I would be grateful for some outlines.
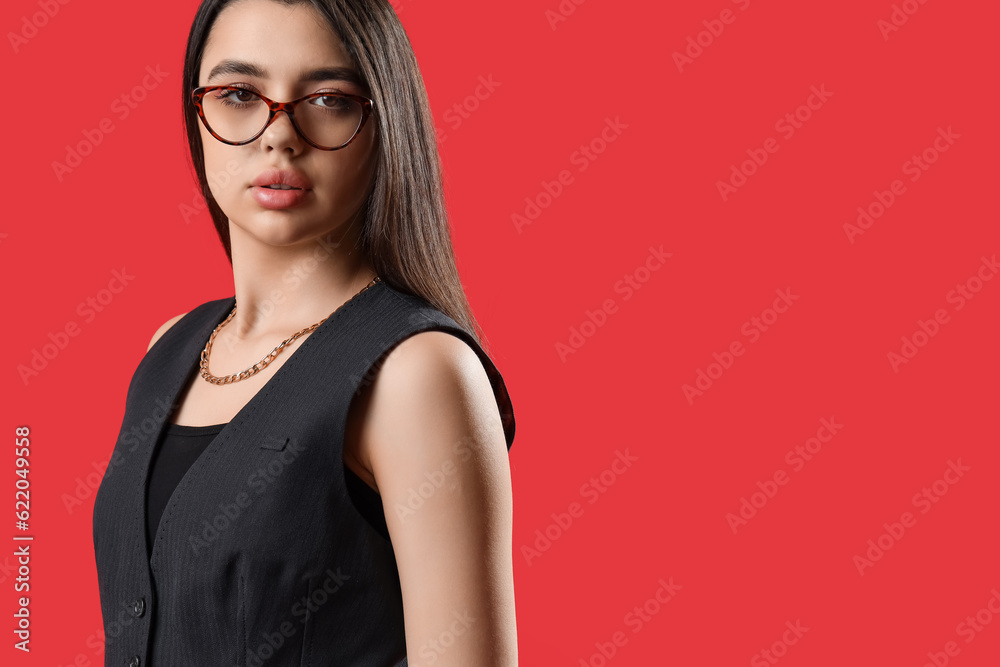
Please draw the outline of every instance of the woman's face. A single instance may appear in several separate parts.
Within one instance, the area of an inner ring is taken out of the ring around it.
[[[360,132],[347,147],[330,152],[312,147],[297,133],[286,113],[279,112],[263,134],[251,143],[237,147],[219,142],[199,123],[204,152],[206,173],[213,196],[229,219],[232,236],[240,234],[272,246],[291,246],[304,243],[345,226],[363,203],[374,169],[375,124],[370,117]],[[319,81],[309,74],[321,70],[357,71],[335,32],[315,9],[305,3],[287,7],[270,0],[238,0],[220,12],[205,43],[198,85],[238,85],[283,103],[316,92],[340,92],[367,96],[356,75],[343,78],[334,71],[323,72]],[[309,185],[295,205],[277,208],[267,202],[283,197],[252,183],[265,172],[272,169],[296,171]]]

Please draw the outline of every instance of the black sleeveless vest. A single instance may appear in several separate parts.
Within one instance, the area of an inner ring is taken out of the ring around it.
[[[93,538],[106,644],[105,666],[200,667],[310,666],[393,667],[406,665],[402,596],[392,545],[366,522],[348,497],[341,454],[349,402],[363,383],[371,383],[386,353],[407,337],[429,329],[449,332],[467,342],[477,352],[490,378],[509,449],[516,429],[513,410],[502,376],[480,346],[454,320],[421,299],[378,282],[343,305],[306,338],[191,466],[169,498],[147,560],[145,501],[150,460],[181,391],[199,368],[200,353],[212,331],[233,309],[235,297],[209,301],[188,312],[157,341],[140,362],[128,387],[123,425],[94,503]]]

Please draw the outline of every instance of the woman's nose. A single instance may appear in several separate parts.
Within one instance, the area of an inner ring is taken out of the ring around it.
[[[266,129],[261,138],[262,148],[280,148],[291,145],[295,148],[300,148],[304,143],[298,133],[288,113],[284,111],[278,111]]]

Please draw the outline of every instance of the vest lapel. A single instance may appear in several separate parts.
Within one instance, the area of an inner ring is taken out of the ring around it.
[[[146,527],[148,476],[154,450],[171,418],[180,393],[200,367],[200,354],[212,331],[231,311],[235,302],[235,297],[207,303],[203,311],[189,313],[190,322],[184,322],[188,315],[176,324],[154,345],[144,369],[137,371],[138,390],[135,397],[136,404],[129,409],[133,419],[123,427],[129,432],[137,434],[140,444],[136,452],[141,482],[137,487],[131,506],[142,509],[133,526],[135,543],[143,545],[143,555],[150,553],[152,545],[147,544]],[[162,388],[162,393],[153,392],[154,387]]]

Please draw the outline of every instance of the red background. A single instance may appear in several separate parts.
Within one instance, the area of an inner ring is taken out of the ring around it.
[[[997,524],[997,333],[1000,280],[989,280],[960,308],[947,296],[1000,251],[997,217],[996,5],[907,1],[907,21],[884,36],[878,25],[894,13],[892,1],[826,3],[701,0],[679,3],[562,2],[566,21],[551,22],[560,0],[489,3],[401,0],[395,4],[417,52],[438,126],[459,269],[514,401],[519,428],[511,454],[515,507],[514,553],[520,661],[525,665],[771,665],[758,652],[775,649],[782,665],[923,665],[953,640],[957,667],[996,665],[1000,659],[1000,615],[971,635],[958,625],[984,608],[1000,582]],[[96,648],[101,629],[87,476],[105,465],[120,426],[128,382],[153,333],[166,319],[206,301],[232,295],[232,273],[205,212],[183,216],[194,195],[178,103],[184,42],[197,3],[68,2],[34,34],[24,26],[40,9],[37,0],[4,2],[5,192],[0,247],[5,275],[6,431],[31,426],[32,653],[16,652],[9,632],[0,659],[4,664],[104,664]],[[115,128],[61,181],[51,166],[107,117]],[[851,241],[844,229],[898,178],[907,188],[870,227]],[[17,370],[71,321],[81,331],[26,383]],[[735,533],[726,518],[780,469],[788,479]],[[855,561],[906,511],[916,520],[862,575]],[[778,148],[724,201],[717,186],[772,137]],[[798,471],[785,454],[816,435],[823,417],[844,426]],[[135,277],[89,322],[76,309],[106,287],[116,268]],[[167,75],[123,120],[111,104],[143,81],[148,65]],[[940,127],[959,136],[915,182],[903,165],[933,145]],[[799,298],[754,341],[743,327],[787,289]],[[949,318],[896,370],[889,358],[941,308]],[[809,101],[811,86],[826,87],[829,97],[789,137],[774,124]],[[3,627],[13,628],[14,541],[0,559]],[[710,388],[688,400],[681,387],[695,384],[699,370],[715,375]],[[674,54],[719,28],[689,62],[679,68]],[[7,450],[4,497],[13,511],[14,455]],[[511,214],[526,215],[527,197],[546,207],[518,231]],[[564,169],[573,178],[555,198],[538,197],[555,180]],[[673,254],[654,271],[644,272],[650,246]],[[709,366],[736,340],[744,347],[726,368]],[[610,144],[598,140],[608,117],[626,125]],[[682,587],[663,605],[653,600],[662,579]],[[809,629],[794,644],[782,646],[786,621]],[[490,75],[500,85],[484,100],[467,100]],[[458,127],[448,109],[464,102],[476,107]],[[932,486],[957,461],[969,468],[961,477]],[[623,473],[610,472],[618,450],[636,459]],[[643,282],[631,294],[614,288],[628,275]],[[579,508],[567,528],[556,523],[572,507]],[[640,629],[629,614],[648,604]],[[913,503],[926,487],[936,502]],[[583,344],[561,359],[558,345]],[[575,152],[592,143],[594,160]],[[12,45],[11,32],[34,35]],[[595,315],[610,298],[613,312]]]

